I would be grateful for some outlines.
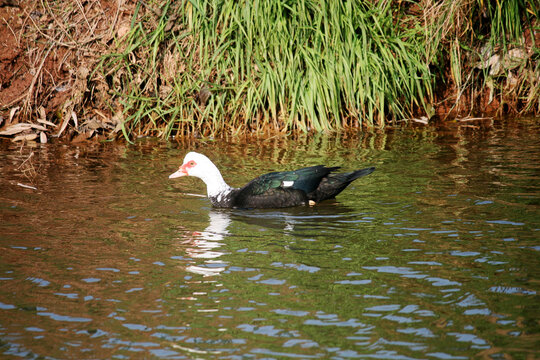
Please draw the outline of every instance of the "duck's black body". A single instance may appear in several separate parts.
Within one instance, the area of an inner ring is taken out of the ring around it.
[[[253,180],[242,188],[234,189],[222,198],[221,202],[224,207],[245,208],[280,208],[307,205],[311,201],[315,203],[334,198],[353,181],[358,178],[372,173],[375,169],[373,167],[346,173],[331,173],[340,167],[327,167],[320,165],[287,172],[274,172],[263,175]]]
[[[294,171],[274,172],[257,177],[242,188],[232,188],[226,184],[217,168],[206,156],[192,152],[187,154],[182,165],[178,171],[169,177],[173,178],[184,176],[195,176],[200,178],[206,183],[208,195],[214,207],[229,208],[278,208],[299,206],[317,203],[335,197],[353,181],[358,178],[372,173],[376,169],[372,167],[345,173],[333,173],[340,167],[326,167],[322,165],[303,168]]]

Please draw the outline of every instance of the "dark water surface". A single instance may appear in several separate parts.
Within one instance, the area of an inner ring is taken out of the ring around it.
[[[521,121],[510,124],[425,131],[403,130],[344,138],[319,137],[287,141],[278,138],[245,144],[221,141],[169,144],[146,140],[133,145],[37,145],[21,148],[4,141],[0,143],[0,358],[97,359],[136,359],[143,358],[206,359],[465,359],[475,357],[494,359],[540,358],[540,128],[535,121]],[[231,185],[241,185],[261,173],[319,164],[343,166],[346,170],[376,165],[375,173],[354,183],[334,201],[309,208],[245,211],[212,209],[207,199],[195,196],[206,192],[201,180],[189,178],[169,180],[189,149],[210,155]]]

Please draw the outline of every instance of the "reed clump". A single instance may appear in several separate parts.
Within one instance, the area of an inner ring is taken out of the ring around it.
[[[82,43],[87,63],[81,65],[85,72],[71,94],[68,109],[75,117],[49,109],[47,115],[50,121],[71,126],[78,132],[76,119],[94,119],[95,131],[110,135],[121,134],[128,140],[143,134],[164,137],[191,135],[208,136],[270,132],[313,131],[320,132],[383,126],[413,119],[426,123],[435,117],[540,113],[540,88],[538,7],[536,3],[524,0],[486,1],[481,0],[364,1],[277,0],[268,2],[223,0],[148,0],[118,5],[115,13],[113,2],[101,12],[105,17],[115,14],[113,28],[98,35],[107,38],[107,46],[97,41],[99,52],[92,55],[88,48],[95,40]],[[56,1],[53,8],[47,0],[40,3],[47,9],[70,9],[77,14],[77,6],[61,7],[62,0]],[[24,112],[43,115],[43,110],[37,109]],[[50,46],[65,47],[60,40]]]
[[[99,71],[111,79],[113,99],[123,105],[125,135],[144,128],[143,118],[159,128],[158,124],[165,124],[164,136],[195,132],[211,136],[221,132],[310,130],[321,131],[363,126],[383,126],[386,122],[407,117],[417,109],[422,109],[432,101],[432,78],[422,45],[423,34],[420,28],[400,26],[401,19],[393,17],[394,7],[391,2],[330,2],[301,0],[296,2],[278,1],[267,2],[235,1],[165,2],[157,14],[139,3],[138,15],[127,37],[121,43],[120,51],[105,55]]]

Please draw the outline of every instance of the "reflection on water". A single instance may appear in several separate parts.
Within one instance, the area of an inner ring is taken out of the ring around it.
[[[205,259],[204,266],[200,264],[196,265],[190,265],[186,267],[187,271],[206,276],[211,276],[218,275],[225,270],[227,264],[217,259],[225,253],[216,251],[224,244],[220,242],[229,234],[227,228],[231,222],[228,214],[214,210],[210,210],[209,215],[210,223],[203,232],[194,232],[191,238],[183,242],[191,246],[185,249],[186,253],[193,259]]]
[[[107,144],[78,148],[47,144],[19,149],[0,142],[0,355],[9,358],[177,358],[181,359],[356,358],[402,359],[539,358],[540,327],[538,322],[540,251],[539,127],[534,121],[512,127],[477,129],[462,127],[438,131],[398,131],[338,138],[318,137],[288,141],[276,138],[253,144],[213,142],[188,147],[213,156],[231,185],[241,185],[260,173],[322,163],[352,169],[368,164],[377,166],[377,171],[361,182],[354,183],[333,202],[326,202],[314,207],[242,211],[211,209],[207,199],[190,195],[204,192],[204,183],[190,178],[172,184],[167,177],[188,150],[150,141],[125,148]]]

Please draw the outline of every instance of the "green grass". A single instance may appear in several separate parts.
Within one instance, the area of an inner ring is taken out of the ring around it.
[[[96,71],[108,85],[108,103],[112,113],[122,112],[124,135],[128,140],[141,133],[166,137],[190,134],[206,136],[282,131],[336,131],[349,128],[378,127],[417,115],[431,115],[437,85],[452,80],[459,95],[474,86],[485,87],[470,63],[471,53],[480,60],[479,45],[486,43],[506,49],[523,37],[522,18],[535,21],[538,9],[524,0],[461,2],[444,1],[431,4],[427,1],[420,16],[413,2],[381,1],[338,1],[298,0],[255,1],[211,0],[170,1],[137,2],[130,32],[118,42],[116,51],[104,56]],[[529,96],[529,105],[538,106],[538,84],[533,75],[530,81],[522,80],[518,97]],[[538,71],[538,50],[528,66]]]
[[[101,71],[113,81],[111,94],[122,108],[124,121],[123,132],[127,138],[148,128],[161,129],[163,136],[194,132],[206,135],[215,135],[221,131],[238,132],[271,130],[278,131],[301,130],[330,131],[352,126],[382,126],[390,120],[406,118],[432,96],[432,79],[421,44],[422,34],[419,29],[408,29],[395,22],[391,2],[368,3],[326,2],[302,0],[295,1],[250,2],[217,1],[163,2],[159,17],[138,5],[130,33],[121,44],[121,51],[104,56]],[[198,101],[200,89],[207,89],[210,94],[206,102]]]

